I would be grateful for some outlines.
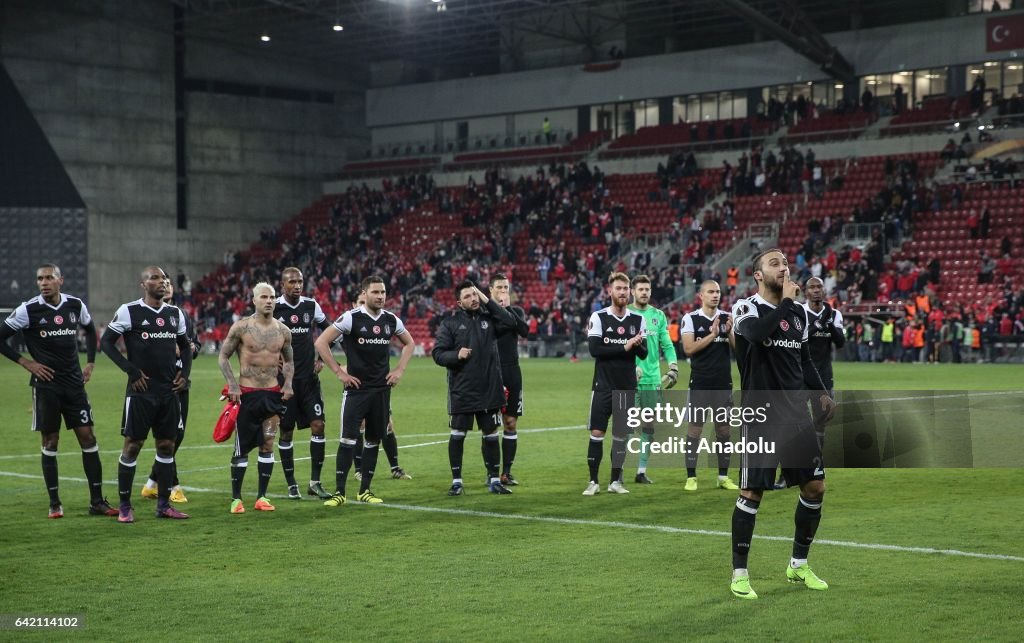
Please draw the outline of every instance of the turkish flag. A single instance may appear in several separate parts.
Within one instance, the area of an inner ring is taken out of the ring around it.
[[[1024,49],[1024,15],[1010,15],[1010,16],[989,17],[986,22],[987,34],[986,50],[990,52],[1019,49]]]

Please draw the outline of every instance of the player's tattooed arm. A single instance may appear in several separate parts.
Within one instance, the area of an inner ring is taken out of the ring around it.
[[[287,400],[291,398],[293,394],[294,360],[293,348],[291,342],[291,333],[287,328],[281,325],[280,331],[284,340],[281,350],[281,355],[283,362],[281,369],[284,380],[282,388],[282,399]]]
[[[218,360],[218,364],[228,386],[228,391],[230,399],[235,402],[239,401],[241,393],[239,385],[234,375],[230,360],[231,356],[239,349],[241,342],[241,336],[239,330],[239,324],[235,323],[230,329],[227,337],[222,345]]]

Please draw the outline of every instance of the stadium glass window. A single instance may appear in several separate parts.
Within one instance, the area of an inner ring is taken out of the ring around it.
[[[1021,96],[1024,83],[1024,63],[1007,61],[1003,65],[1002,97],[1006,98],[1010,98],[1015,95]]]
[[[914,72],[914,100],[919,102],[933,96],[938,96],[945,95],[947,91],[947,83],[948,69],[942,66],[941,68],[918,70]]]
[[[687,96],[686,103],[686,122],[697,122],[701,120],[701,116],[700,99],[699,95]]]
[[[657,99],[649,99],[647,100],[636,101],[632,104],[632,108],[635,114],[635,128],[657,126],[659,123],[659,111]]]
[[[1020,3],[1013,0],[967,0],[967,13],[980,13],[994,11],[998,2],[999,9],[1004,11],[1020,7]]]
[[[677,123],[686,122],[686,97],[673,97],[673,105],[672,122]]]

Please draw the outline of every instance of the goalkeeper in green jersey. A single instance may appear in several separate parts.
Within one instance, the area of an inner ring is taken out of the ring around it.
[[[648,352],[646,358],[636,360],[638,384],[637,388],[638,404],[641,408],[652,407],[660,401],[662,388],[669,389],[676,385],[678,378],[678,368],[676,352],[669,335],[667,319],[664,312],[649,304],[652,290],[650,277],[640,274],[632,282],[633,303],[629,308],[643,316],[647,332]],[[650,455],[646,446],[651,442],[654,431],[654,426],[645,426],[642,430],[642,445],[635,482],[642,484],[653,483],[646,475],[646,468]],[[661,372],[660,362],[662,354],[669,365],[667,373],[663,376]]]

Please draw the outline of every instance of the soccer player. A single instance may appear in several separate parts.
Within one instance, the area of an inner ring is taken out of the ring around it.
[[[383,309],[386,297],[386,288],[382,277],[372,276],[364,279],[360,287],[366,298],[366,304],[344,313],[322,333],[314,344],[321,358],[344,385],[341,407],[341,433],[336,461],[336,491],[323,505],[335,508],[346,503],[346,485],[348,472],[352,465],[361,423],[365,420],[365,431],[358,499],[366,504],[383,502],[370,489],[379,453],[378,448],[386,433],[390,408],[391,388],[398,385],[414,350],[414,341],[401,320],[394,314]],[[329,346],[343,336],[342,346],[347,357],[347,367],[342,367],[334,358]],[[390,369],[390,347],[393,339],[398,339],[403,347],[396,369]]]
[[[732,407],[731,349],[735,346],[732,319],[728,313],[717,309],[721,299],[720,285],[715,280],[707,280],[701,284],[699,295],[701,307],[685,316],[681,333],[685,353],[690,358],[691,374],[689,383],[690,395],[690,408],[713,408],[717,417],[718,410]],[[688,447],[686,455],[687,479],[684,487],[687,492],[698,490],[696,442],[700,439],[704,423],[691,422],[688,429]],[[718,488],[736,491],[739,487],[728,477],[730,453],[719,452]],[[731,442],[729,421],[720,422],[715,421],[716,440],[721,443]]]
[[[139,452],[151,429],[156,443],[157,482],[158,494],[156,513],[157,518],[185,519],[189,516],[170,505],[170,488],[173,481],[175,439],[183,429],[178,394],[187,388],[192,362],[192,347],[188,337],[185,316],[180,309],[164,302],[168,277],[159,266],[149,266],[141,272],[143,295],[141,299],[121,305],[102,336],[101,343],[104,352],[128,377],[122,423],[122,434],[125,438],[118,469],[118,481],[120,501],[118,522],[132,523],[135,519],[131,502],[131,494]],[[128,357],[122,355],[115,344],[119,338],[123,338]]]
[[[302,498],[294,473],[293,434],[294,428],[311,430],[310,449],[311,473],[307,491],[308,495],[324,499],[330,498],[331,494],[324,490],[319,480],[326,451],[324,406],[318,373],[323,369],[323,363],[316,353],[312,336],[314,329],[325,330],[330,324],[320,306],[314,299],[302,296],[305,279],[300,269],[286,266],[281,275],[282,295],[276,300],[275,313],[277,319],[291,331],[295,373],[293,381],[294,395],[285,402],[286,412],[281,419],[278,445],[281,463],[288,489],[288,497],[297,500]]]
[[[258,491],[254,509],[258,511],[275,511],[266,494],[274,466],[273,446],[282,418],[286,412],[285,402],[293,396],[294,360],[291,331],[273,317],[276,304],[276,292],[270,284],[261,282],[253,287],[254,314],[233,324],[221,348],[218,363],[228,385],[229,399],[240,404],[236,422],[235,447],[231,461],[232,493],[231,514],[245,513],[242,497],[242,484],[248,464],[248,453],[258,447]],[[230,359],[237,352],[239,357],[240,378],[236,381]],[[283,375],[283,383],[279,383],[278,374]]]
[[[409,480],[413,478],[399,465],[397,440],[394,429],[393,415],[389,405],[389,412],[387,430],[382,445],[390,466],[392,478],[398,480]],[[353,469],[355,469],[354,476],[357,480],[361,480],[362,456],[364,446],[365,420],[360,424],[360,434],[354,449]],[[366,305],[366,292],[362,290],[357,298],[356,308]]]
[[[638,402],[642,408],[650,408],[661,401],[660,391],[663,387],[670,390],[678,381],[678,368],[676,352],[668,332],[668,323],[664,312],[650,305],[651,289],[651,281],[647,275],[639,275],[632,280],[633,303],[628,310],[638,313],[643,317],[647,331],[647,341],[648,349],[646,359],[636,358],[638,382]],[[647,448],[642,447],[639,459],[635,482],[641,484],[650,484],[654,482],[645,474],[650,454]],[[650,443],[654,433],[653,425],[644,426],[641,438],[643,446]],[[660,363],[662,353],[669,366],[667,373],[662,377]]]
[[[648,352],[645,321],[642,315],[627,308],[630,292],[630,281],[628,276],[620,272],[613,272],[608,279],[608,283],[611,305],[593,313],[589,319],[588,334],[589,350],[595,361],[589,421],[590,438],[587,458],[591,480],[582,494],[589,497],[600,493],[599,470],[603,454],[603,441],[613,409],[613,391],[637,391],[636,359],[646,359]],[[620,480],[626,452],[626,428],[613,426],[613,438],[611,451],[612,463],[610,483],[607,490],[612,493],[623,494],[629,493]]]
[[[529,332],[525,311],[521,307],[511,305],[510,292],[510,281],[504,273],[494,273],[491,278],[489,287],[490,297],[513,316],[515,323],[515,328],[499,327],[497,331],[497,344],[503,384],[506,392],[506,404],[502,410],[503,430],[501,445],[501,483],[506,486],[515,486],[520,483],[512,476],[511,469],[514,462],[518,444],[517,425],[518,418],[523,415],[524,407],[523,385],[518,353],[518,337],[526,338]]]
[[[472,281],[466,280],[456,286],[455,291],[458,307],[441,321],[437,329],[432,356],[436,364],[447,369],[449,426],[451,430],[448,448],[452,481],[448,496],[463,496],[462,465],[466,432],[472,430],[475,421],[482,434],[481,449],[489,481],[489,492],[496,494],[510,494],[511,490],[501,483],[499,472],[500,451],[497,428],[502,423],[500,410],[505,401],[496,337],[499,328],[514,328],[516,323],[511,314],[483,293]]]
[[[102,495],[102,470],[97,442],[94,434],[92,410],[85,388],[94,368],[97,343],[96,329],[86,305],[81,299],[62,293],[63,277],[58,266],[45,263],[37,269],[38,296],[19,305],[0,327],[0,352],[32,374],[29,383],[32,389],[33,405],[33,429],[41,434],[42,470],[50,501],[48,518],[55,519],[63,517],[63,507],[60,499],[57,455],[62,417],[67,429],[73,430],[81,448],[83,464],[90,492],[90,515],[118,515]],[[9,345],[9,341],[18,331],[22,332],[32,359],[25,358]],[[79,326],[86,332],[87,364],[83,370],[79,364],[77,336]]]
[[[177,393],[181,415],[181,428],[178,432],[175,439],[174,452],[175,459],[170,499],[171,503],[187,503],[188,501],[178,479],[176,454],[184,438],[188,418],[190,381],[188,381],[185,388]],[[150,474],[141,492],[143,498],[154,499],[158,497],[157,485],[158,469],[155,459]],[[186,333],[190,341],[193,362],[200,353],[200,343],[190,316],[186,315]],[[169,278],[165,285],[165,293],[163,301],[168,304],[172,304],[174,291],[172,283]],[[182,367],[180,356],[176,364],[180,371]]]
[[[834,398],[834,384],[832,360],[832,352],[833,346],[838,349],[845,345],[845,332],[843,326],[843,317],[840,311],[834,309],[824,301],[825,295],[823,282],[820,278],[812,277],[805,282],[806,301],[804,305],[808,315],[809,327],[809,336],[808,345],[812,360],[830,397]],[[814,414],[815,428],[819,441],[823,447],[825,423],[819,406],[812,403],[811,407]]]
[[[789,485],[801,487],[796,510],[792,557],[786,572],[787,579],[815,590],[826,590],[829,586],[811,570],[807,562],[809,549],[820,521],[825,484],[820,452],[806,408],[806,397],[786,396],[785,391],[813,391],[827,421],[834,411],[834,404],[813,364],[808,347],[808,323],[806,310],[794,301],[800,290],[790,278],[788,263],[783,253],[776,248],[755,255],[752,268],[759,293],[735,303],[734,313],[737,348],[746,353],[741,360],[741,388],[753,398],[744,397],[744,406],[756,405],[758,392],[775,391],[783,393],[760,400],[767,422],[744,426],[744,437],[747,441],[761,437],[769,440],[797,423],[799,446],[817,453],[816,466],[792,468],[784,465],[782,472]],[[766,468],[765,462],[756,462],[760,467],[749,466],[750,455],[744,454],[740,478],[740,494],[733,511],[732,522],[733,575],[730,590],[739,598],[756,600],[757,596],[750,584],[747,563],[757,513],[764,491],[774,489],[775,465]]]

